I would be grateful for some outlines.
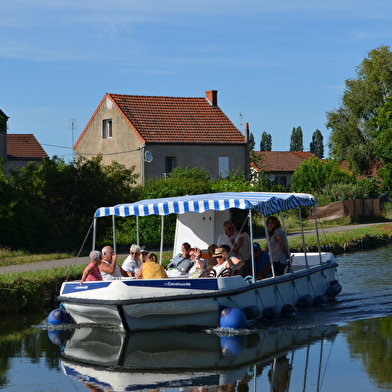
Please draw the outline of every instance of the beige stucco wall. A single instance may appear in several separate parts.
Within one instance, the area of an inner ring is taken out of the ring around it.
[[[99,109],[79,143],[75,150],[75,157],[83,156],[88,159],[101,153],[103,157],[103,164],[108,165],[115,161],[128,167],[136,165],[136,172],[140,171],[140,147],[143,143],[130,128],[126,121],[114,107],[108,98]],[[102,121],[105,119],[112,119],[112,138],[103,139],[102,134]]]
[[[207,169],[213,179],[218,178],[218,157],[229,157],[229,171],[236,170],[238,166],[246,175],[248,170],[247,149],[246,144],[240,145],[192,145],[148,144],[144,145],[126,121],[114,107],[109,99],[106,99],[97,112],[76,148],[75,153],[76,158],[83,155],[88,160],[102,152],[104,166],[108,165],[115,161],[128,167],[135,166],[135,173],[141,174],[137,182],[142,184],[149,178],[162,177],[165,172],[165,156],[176,156],[175,165],[182,167],[199,167]],[[103,119],[112,119],[112,138],[102,139],[102,123]],[[151,163],[144,161],[144,154],[147,149],[152,153],[153,159]]]

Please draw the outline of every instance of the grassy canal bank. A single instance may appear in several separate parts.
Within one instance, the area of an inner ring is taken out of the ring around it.
[[[53,309],[58,306],[57,297],[63,280],[79,280],[86,265],[72,265],[74,266],[28,272],[10,273],[0,274],[0,314],[24,313],[42,311],[45,316]],[[380,225],[364,226],[359,228],[319,234],[323,250],[331,251],[335,254],[372,249],[389,244],[392,240],[392,223],[385,223]],[[70,257],[70,255],[50,255],[50,259],[47,255],[23,255],[10,253],[5,257],[0,257],[0,266],[15,265],[61,258]],[[291,252],[302,251],[302,237],[293,237],[289,236],[288,239]],[[308,252],[317,250],[317,235],[305,235]],[[172,255],[172,251],[166,251],[163,256],[163,264],[167,265]],[[264,247],[267,241],[263,240],[259,242]],[[119,258],[120,265],[124,259]]]

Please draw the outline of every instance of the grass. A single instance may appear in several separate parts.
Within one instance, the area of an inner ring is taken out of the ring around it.
[[[8,248],[2,247],[0,250],[0,267],[8,266],[13,265],[20,265],[39,262],[52,260],[65,259],[74,257],[74,255],[65,253],[38,254],[29,254],[28,252],[20,251],[13,251]]]
[[[360,241],[370,242],[377,239],[381,241],[384,240],[392,240],[392,223],[388,223],[372,226],[368,226],[333,232],[323,232],[320,228],[319,235],[321,245],[327,245],[335,249]],[[301,251],[303,246],[302,240],[302,236],[293,237],[288,236],[289,247],[291,251]],[[305,235],[305,242],[308,248],[317,248],[317,239],[316,235]],[[260,245],[264,248],[267,242],[266,240],[260,240]]]
[[[49,280],[55,280],[58,278],[64,279],[70,274],[73,276],[81,276],[86,265],[74,265],[67,267],[59,267],[48,270],[42,270],[30,271],[14,273],[8,273],[0,274],[0,282],[10,284],[8,283],[13,283],[16,277],[20,278],[22,280],[31,280],[29,281],[38,280],[46,281]]]

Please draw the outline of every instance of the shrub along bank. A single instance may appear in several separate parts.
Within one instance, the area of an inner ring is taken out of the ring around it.
[[[74,265],[74,266],[41,271],[17,273],[9,273],[0,275],[0,314],[6,314],[43,311],[46,316],[52,310],[58,306],[57,297],[59,293],[62,282],[66,280],[79,280],[85,267],[84,265]],[[370,250],[391,243],[392,235],[392,224],[384,224],[373,226],[367,226],[357,229],[343,231],[332,233],[328,233],[327,237],[321,239],[321,242],[326,243],[323,247],[324,250],[332,251],[336,254],[346,252],[361,250]],[[289,237],[289,244],[291,252],[302,251],[302,241],[301,237],[297,237],[293,238]],[[317,250],[317,239],[315,235],[306,236],[307,251],[313,251]],[[167,264],[170,252],[164,255],[164,264]],[[265,241],[261,241],[261,245],[265,246]]]
[[[58,306],[57,297],[59,293],[62,282],[66,280],[75,280],[80,279],[85,266],[74,266],[71,271],[69,267],[59,268],[43,271],[16,273],[11,273],[0,275],[0,314],[26,313],[33,312],[42,311],[48,314],[50,311]]]

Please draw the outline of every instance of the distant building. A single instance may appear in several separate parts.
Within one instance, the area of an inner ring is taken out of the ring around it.
[[[33,134],[8,134],[8,121],[9,117],[0,109],[0,157],[5,161],[5,170],[8,172],[25,166],[30,162],[35,162],[39,164],[41,163],[42,159],[49,157]]]
[[[103,157],[103,164],[107,165],[114,161],[129,167],[135,166],[135,172],[140,174],[139,183],[144,184],[146,179],[169,176],[175,167],[197,167],[206,169],[213,179],[227,176],[228,172],[240,169],[248,178],[249,166],[248,131],[245,136],[238,130],[218,106],[216,90],[206,91],[206,97],[186,97],[140,96],[113,94],[105,94],[74,146],[76,159],[81,156],[89,159],[101,153]]]
[[[25,166],[30,162],[35,162],[38,164],[40,164],[44,158],[49,158],[49,157],[41,145],[37,140],[33,134],[7,134],[7,162],[6,164],[7,170],[13,170],[18,169]]]
[[[298,152],[288,151],[284,152],[274,151],[262,151],[255,153],[260,155],[260,162],[256,165],[252,165],[253,172],[258,173],[262,172],[267,175],[273,185],[280,185],[288,188],[292,185],[291,180],[295,170],[302,162],[310,158],[314,155],[310,152]]]

